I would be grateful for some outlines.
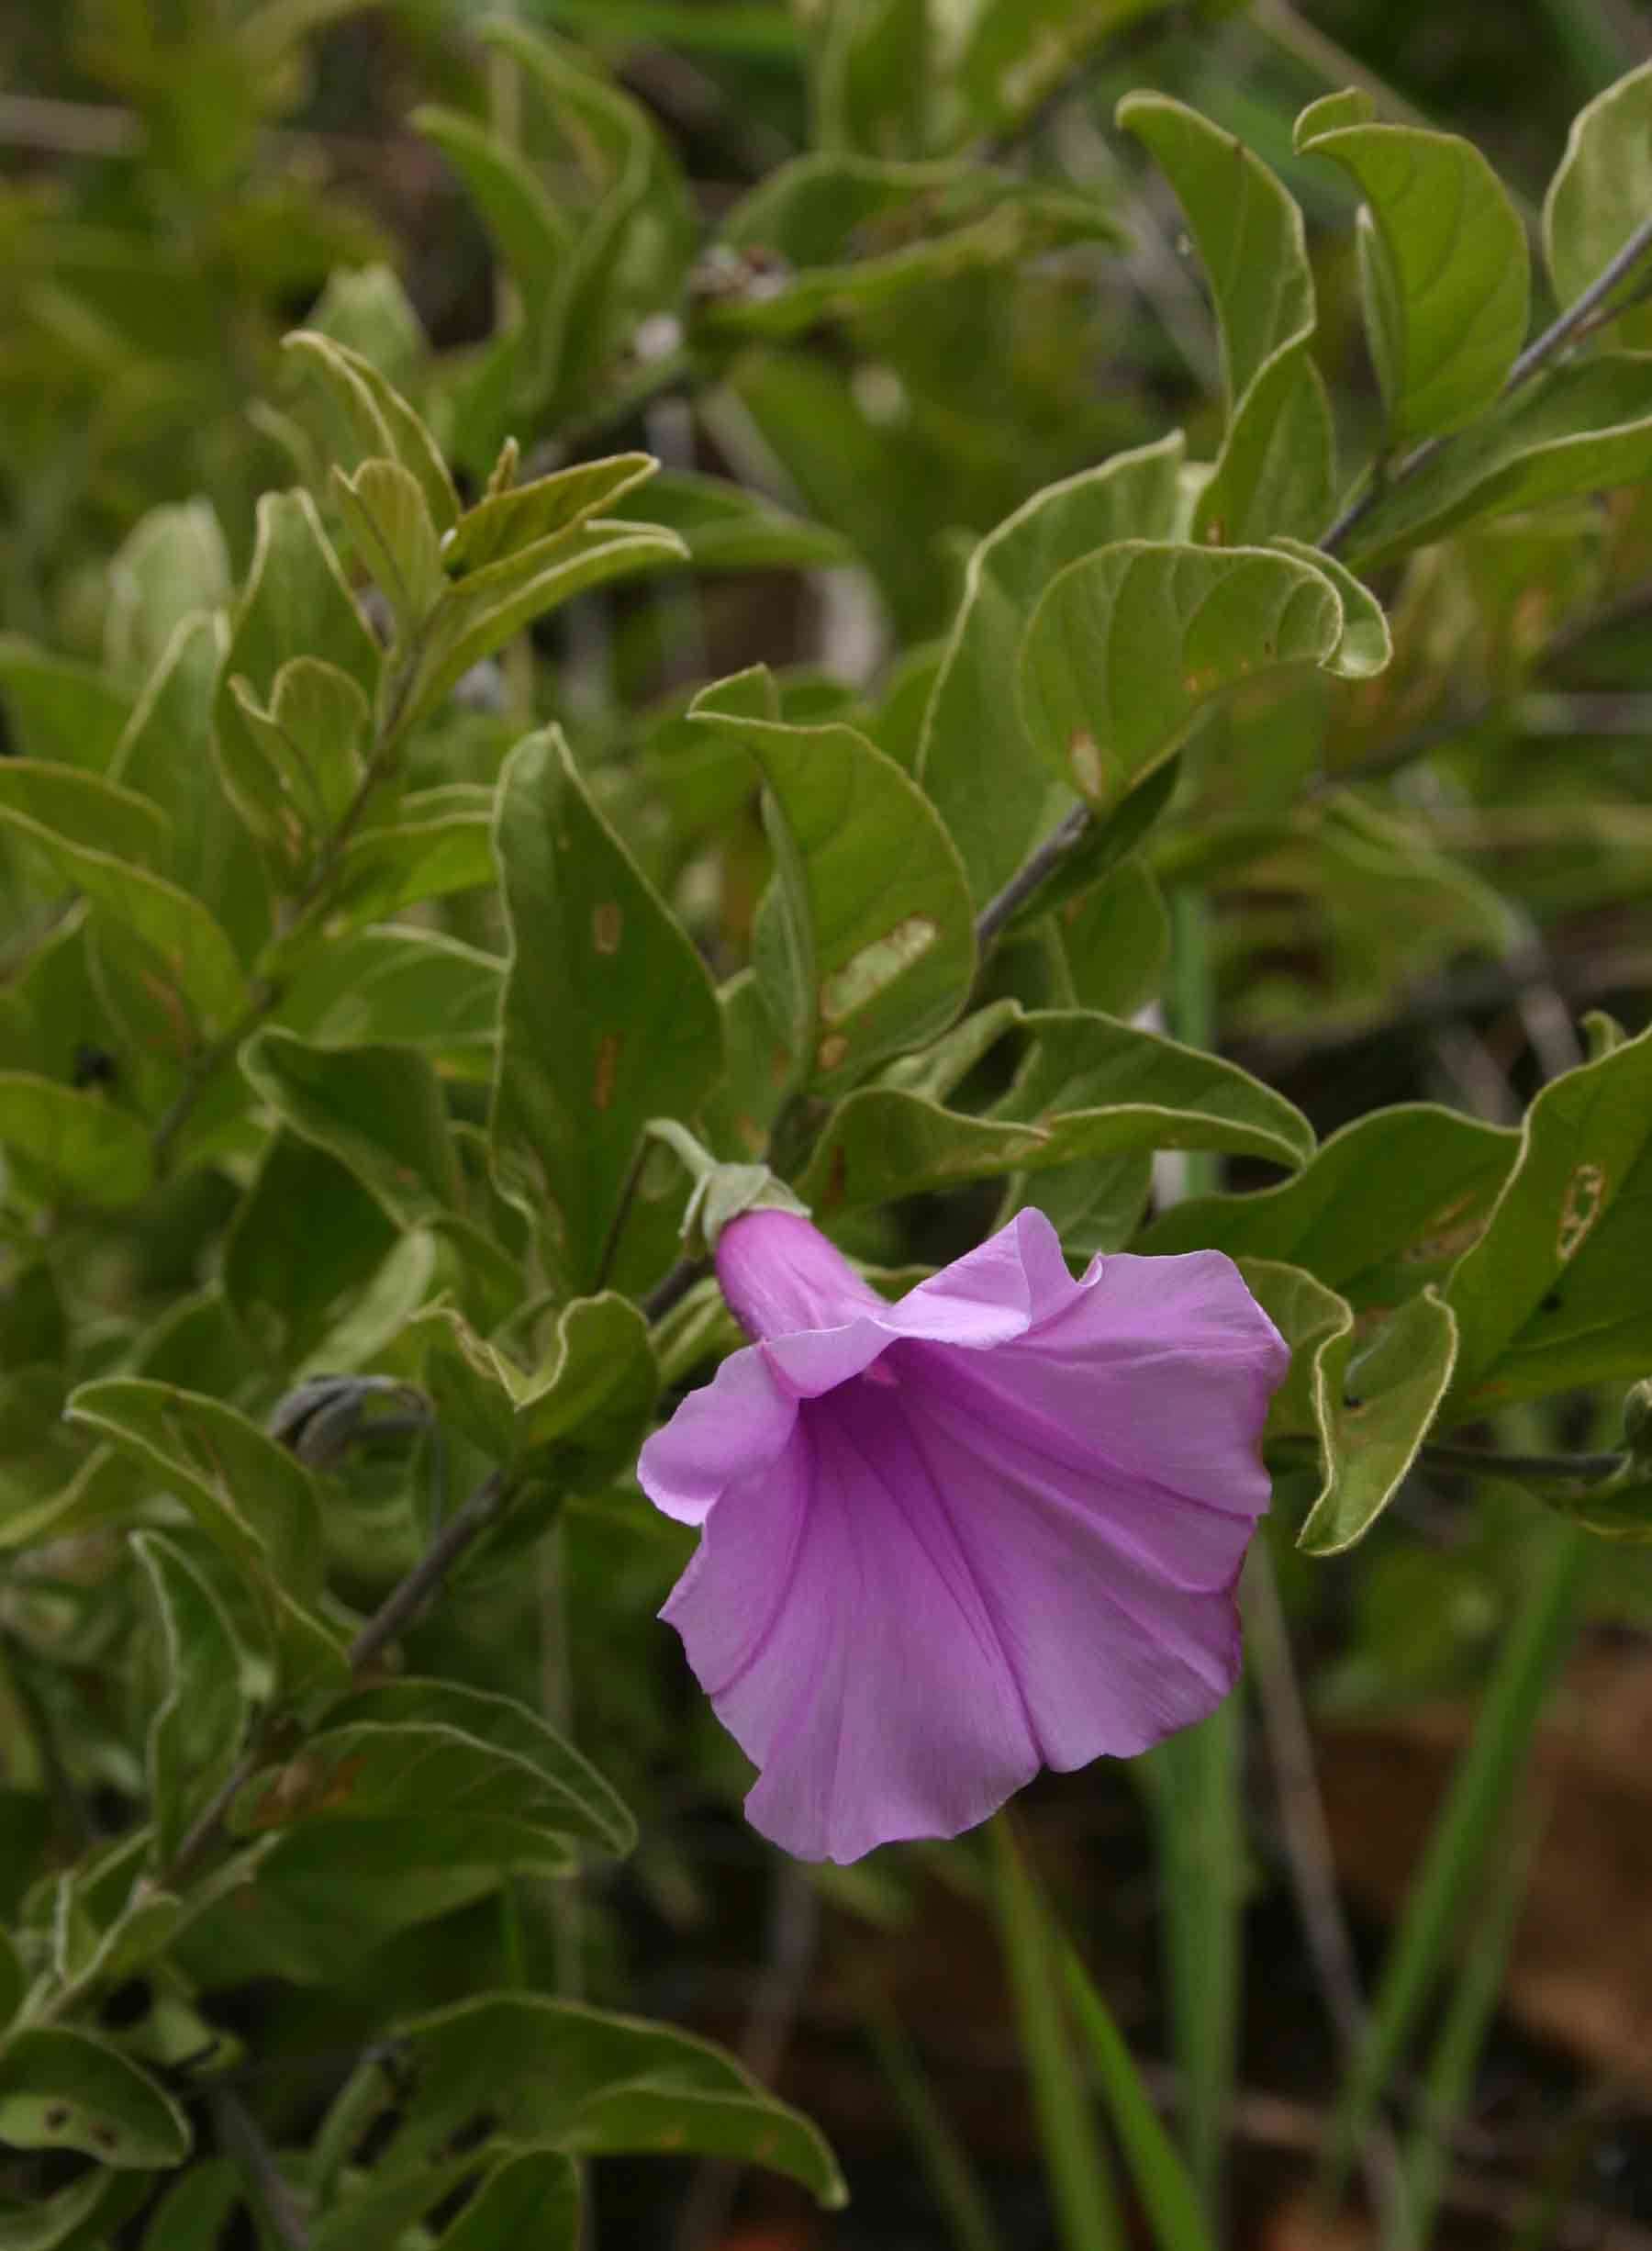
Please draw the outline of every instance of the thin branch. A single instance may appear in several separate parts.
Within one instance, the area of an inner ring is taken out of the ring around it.
[[[1363,2040],[1367,2014],[1356,1959],[1336,1887],[1334,1852],[1318,1783],[1312,1742],[1291,1656],[1289,1639],[1269,1554],[1259,1540],[1252,1551],[1242,1584],[1247,1646],[1256,1685],[1293,1892],[1320,1990],[1345,2063],[1354,2058]],[[1402,2182],[1398,2152],[1385,2124],[1368,2135],[1363,2153],[1367,2191],[1373,2211],[1391,2220],[1400,2211]]]
[[[358,1675],[373,1665],[393,1641],[409,1625],[463,1554],[499,1516],[507,1495],[503,1473],[494,1472],[445,1523],[423,1557],[358,1633],[348,1653],[352,1672]]]
[[[1578,1454],[1515,1454],[1429,1439],[1423,1443],[1420,1458],[1427,1465],[1446,1471],[1470,1474],[1570,1480],[1593,1484],[1607,1481],[1623,1470],[1629,1457],[1621,1451]]]
[[[1498,397],[1503,400],[1532,380],[1559,352],[1587,328],[1599,325],[1592,317],[1609,295],[1652,248],[1652,216],[1646,218],[1612,261],[1573,303],[1563,311],[1517,356]],[[1436,436],[1426,441],[1403,458],[1386,479],[1373,483],[1331,524],[1318,544],[1332,554],[1381,498],[1432,461],[1449,439]]]
[[[709,1260],[685,1257],[679,1260],[658,1283],[638,1302],[651,1325],[661,1321],[711,1269]]]
[[[985,952],[1023,904],[1049,878],[1087,835],[1094,817],[1088,806],[1074,807],[1041,846],[1037,846],[997,895],[982,910],[976,921],[976,935],[978,947]]]
[[[208,2106],[220,2145],[242,2178],[260,2213],[286,2251],[308,2251],[310,2236],[307,2220],[255,2119],[237,2095],[221,2086],[209,2094]]]

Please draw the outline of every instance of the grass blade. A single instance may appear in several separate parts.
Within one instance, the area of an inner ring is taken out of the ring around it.
[[[996,1868],[1000,1930],[1031,2080],[1034,2106],[1064,2251],[1122,2251],[1124,2240],[1107,2158],[1092,2114],[1088,2089],[1077,2061],[1064,2015],[1059,1965],[1052,1932],[1005,1815],[988,1825]]]
[[[917,2055],[888,2004],[877,1999],[868,2010],[866,2026],[883,2075],[907,2122],[937,2206],[948,2223],[956,2251],[1002,2251],[1002,2246],[987,2201],[966,2152],[935,2095]]]

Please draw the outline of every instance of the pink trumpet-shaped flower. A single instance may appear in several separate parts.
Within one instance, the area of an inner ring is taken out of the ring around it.
[[[1288,1349],[1224,1254],[1099,1258],[1074,1282],[1048,1219],[1032,1209],[892,1305],[879,1297],[804,1217],[753,1209],[725,1226],[715,1257],[724,1296],[755,1343],[735,1353],[642,1449],[640,1481],[664,1513],[703,1528],[700,1547],[664,1608],[720,1719],[762,1772],[745,1805],[755,1827],[798,1857],[850,1862],[888,1840],[953,1835],[982,1820],[1044,1765],[1068,1771],[1104,1754],[1132,1755],[1208,1714],[1234,1685],[1241,1656],[1234,1583],[1270,1488],[1257,1452],[1268,1400],[1288,1367]]]

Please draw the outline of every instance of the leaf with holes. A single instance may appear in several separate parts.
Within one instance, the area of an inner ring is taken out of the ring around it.
[[[1430,1288],[1412,1298],[1374,1331],[1361,1336],[1347,1301],[1295,1266],[1245,1258],[1240,1263],[1247,1283],[1292,1349],[1292,1367],[1269,1412],[1268,1436],[1312,1436],[1320,1450],[1323,1484],[1297,1540],[1308,1553],[1325,1555],[1340,1551],[1361,1540],[1401,1485],[1445,1397],[1457,1353],[1457,1331],[1451,1311]]]
[[[33,2026],[14,2032],[0,2049],[0,2140],[20,2149],[76,2151],[117,2169],[168,2168],[181,2164],[190,2152],[191,2137],[184,2113],[158,2083],[106,2040],[66,2028]]]
[[[1451,1404],[1457,1420],[1508,1402],[1613,1379],[1635,1380],[1652,1367],[1652,1297],[1646,1282],[1652,1253],[1652,1033],[1646,1033],[1547,1083],[1527,1111],[1518,1159],[1483,1234],[1455,1265],[1444,1290],[1461,1328],[1462,1345]]]

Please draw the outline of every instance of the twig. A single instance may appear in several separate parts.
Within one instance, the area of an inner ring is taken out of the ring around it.
[[[1506,398],[1527,383],[1590,323],[1597,308],[1652,248],[1652,218],[1645,218],[1598,277],[1527,346],[1515,360],[1498,397]],[[1334,552],[1383,496],[1413,476],[1440,452],[1448,438],[1434,436],[1412,451],[1381,484],[1374,483],[1332,523],[1318,543],[1327,552]]]
[[[820,1899],[814,1884],[796,1864],[785,1861],[776,1870],[762,1973],[739,2044],[741,2062],[762,2085],[771,2086],[779,2071],[804,1995],[820,1928]],[[724,2239],[742,2167],[735,2161],[713,2159],[699,2166],[686,2197],[675,2234],[675,2251],[708,2251]]]
[[[981,911],[976,921],[977,945],[983,950],[989,946],[1028,898],[1041,887],[1087,835],[1093,817],[1088,806],[1075,807]]]
[[[711,1269],[709,1260],[686,1257],[678,1260],[663,1279],[638,1302],[651,1325],[662,1320]]]
[[[1242,1584],[1245,1625],[1293,1891],[1320,1990],[1346,2063],[1356,2053],[1364,2035],[1366,2014],[1356,1959],[1337,1892],[1332,1842],[1318,1784],[1312,1742],[1292,1661],[1289,1635],[1268,1552],[1259,1540],[1251,1551]],[[1402,2187],[1398,2150],[1384,2124],[1367,2135],[1363,2153],[1367,2191],[1374,2212],[1391,2221],[1400,2208]]]
[[[506,1488],[502,1472],[492,1473],[444,1525],[428,1551],[358,1633],[349,1651],[350,1668],[356,1674],[365,1672],[417,1615],[467,1548],[496,1520],[503,1506]]]
[[[310,2237],[307,2221],[256,2121],[237,2095],[221,2086],[209,2094],[208,2106],[220,2145],[244,2179],[257,2208],[285,2251],[308,2251]]]
[[[1623,1471],[1628,1457],[1622,1451],[1564,1455],[1504,1453],[1490,1450],[1430,1439],[1422,1445],[1420,1459],[1430,1466],[1456,1473],[1600,1483]]]

